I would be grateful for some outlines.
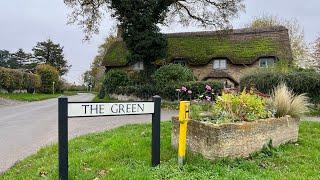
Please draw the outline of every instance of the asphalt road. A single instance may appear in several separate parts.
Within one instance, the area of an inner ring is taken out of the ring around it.
[[[16,162],[34,153],[42,147],[57,142],[58,125],[57,120],[57,98],[38,102],[27,103],[9,107],[4,107],[0,108],[0,173],[8,169]],[[137,116],[128,116],[106,117],[82,118],[69,119],[69,139],[80,135],[107,130],[128,124],[143,123],[151,122],[151,115],[141,115]],[[69,101],[89,101],[93,98],[93,94],[80,94],[76,96],[69,97]],[[174,111],[162,111],[162,120],[166,120],[170,119],[172,115],[176,115],[178,113]]]

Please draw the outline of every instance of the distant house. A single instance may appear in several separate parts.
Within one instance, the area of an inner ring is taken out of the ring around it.
[[[232,87],[238,86],[241,77],[248,73],[253,71],[257,68],[267,68],[274,65],[276,61],[285,61],[290,63],[292,60],[292,53],[289,38],[288,31],[285,27],[279,26],[259,29],[243,29],[216,31],[191,32],[167,34],[168,42],[168,48],[167,57],[163,60],[156,61],[156,64],[161,65],[171,63],[184,65],[192,69],[195,76],[200,80],[218,80],[223,82],[225,86]],[[107,71],[114,68],[118,68],[123,69],[129,72],[139,71],[144,69],[142,61],[134,64],[129,64],[126,58],[128,54],[124,42],[120,39],[112,45],[105,56],[103,63]]]

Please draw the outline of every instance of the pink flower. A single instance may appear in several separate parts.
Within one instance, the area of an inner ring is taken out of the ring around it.
[[[184,86],[182,86],[181,90],[185,92],[187,91],[187,88]]]
[[[212,90],[211,86],[207,85],[206,85],[205,89],[208,91],[211,91]]]
[[[211,97],[209,96],[207,96],[205,97],[207,101],[211,101]]]
[[[187,93],[190,95],[192,94],[192,91],[190,90],[189,89]]]
[[[181,89],[176,89],[176,92],[181,92]]]

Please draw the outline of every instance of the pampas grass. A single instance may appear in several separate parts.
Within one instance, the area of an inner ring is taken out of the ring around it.
[[[273,95],[272,95],[274,106],[276,110],[276,112],[275,116],[278,117],[282,117],[286,115],[290,115],[290,116],[298,118],[306,112],[308,111],[308,107],[307,106],[309,105],[308,100],[309,100],[307,96],[305,94],[295,95],[292,90],[288,90],[290,89],[283,83],[280,83],[273,91]]]

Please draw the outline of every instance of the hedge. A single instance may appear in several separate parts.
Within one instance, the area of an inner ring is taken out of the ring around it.
[[[36,67],[36,73],[40,76],[41,80],[41,84],[40,91],[43,93],[53,93],[53,82],[54,82],[56,87],[56,91],[58,90],[60,85],[59,78],[59,74],[58,70],[54,67],[46,64],[41,64]]]
[[[111,70],[107,72],[104,78],[103,86],[102,91],[104,91],[108,93],[114,93],[117,87],[122,86],[128,86],[130,82],[129,78],[126,72],[122,70]]]
[[[220,94],[223,88],[223,87],[222,83],[214,81],[191,81],[193,82],[189,82],[178,84],[169,84],[162,89],[163,90],[157,91],[154,85],[150,84],[131,86],[121,86],[115,89],[114,93],[118,94],[127,95],[133,95],[143,99],[147,99],[150,98],[155,95],[159,95],[164,99],[174,101],[174,100],[178,100],[178,93],[176,90],[184,86],[193,91],[191,98],[196,99],[205,92],[205,86],[209,84],[212,88],[212,89],[215,94]],[[180,97],[183,98],[183,96]],[[189,98],[184,98],[187,99]]]
[[[192,70],[179,64],[171,64],[160,67],[154,74],[154,77],[155,85],[158,90],[162,90],[164,88],[169,85],[176,84],[185,83],[183,82],[193,81],[195,78],[193,74]]]
[[[191,98],[192,99],[196,99],[205,92],[205,86],[208,85],[212,87],[212,92],[214,92],[216,94],[221,94],[223,88],[223,84],[221,82],[215,81],[190,81],[192,82],[188,82],[179,84],[173,84],[169,85],[162,89],[159,93],[162,98],[167,99],[173,101],[178,99],[178,93],[176,90],[182,88],[180,87],[185,86],[187,89],[192,91]],[[183,97],[185,95],[183,95],[180,97],[183,99],[187,99],[189,98]]]
[[[127,86],[121,86],[117,88],[116,88],[115,92],[116,94],[129,95],[133,95],[142,99],[148,99],[157,94],[156,90],[154,86],[150,84],[147,84],[143,85],[139,85],[131,86],[133,85]]]
[[[13,69],[4,68],[0,67],[0,88],[4,89],[11,93],[15,90],[26,90],[31,93],[32,92],[36,89],[40,87],[41,83],[40,78],[38,75],[30,73],[23,72],[19,70]]]
[[[320,73],[307,71],[308,72],[292,72],[288,73],[274,72],[260,72],[256,73],[246,76],[241,79],[240,84],[241,89],[248,88],[254,86],[257,90],[261,92],[270,94],[274,88],[276,86],[282,82],[284,83],[297,94],[306,93],[313,103],[320,103]]]

